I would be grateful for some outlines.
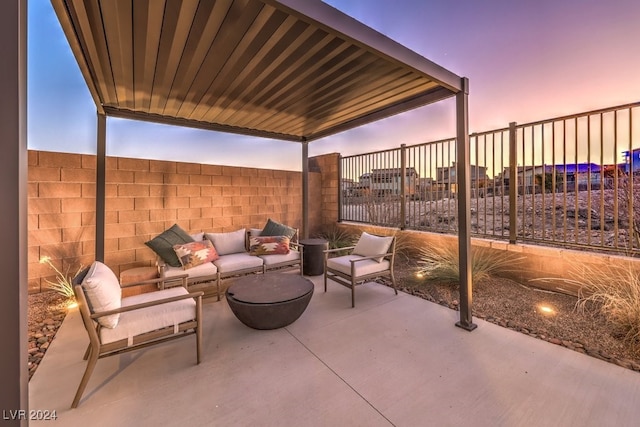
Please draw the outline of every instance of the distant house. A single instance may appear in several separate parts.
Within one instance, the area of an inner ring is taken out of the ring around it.
[[[451,166],[445,167],[438,167],[436,170],[436,181],[439,187],[443,190],[450,190],[454,193],[456,189],[457,177],[456,162],[453,162]],[[486,182],[487,178],[487,167],[484,166],[470,165],[470,177],[472,185],[476,184],[479,182]]]
[[[371,173],[367,172],[368,173],[365,173],[359,177],[359,185],[362,186],[369,188],[371,183]]]
[[[541,176],[544,172],[545,174],[546,166],[540,165],[538,166],[532,166],[518,167],[516,168],[517,174],[517,183],[518,191],[522,192],[523,191],[529,195],[533,191],[536,184],[536,176]],[[505,168],[504,174],[506,186],[508,186],[509,168]]]
[[[545,166],[545,173],[552,174],[555,168],[557,186],[564,188],[566,182],[567,191],[586,190],[588,187],[594,189],[599,188],[601,181],[602,168],[598,164],[590,163],[576,163],[572,164],[549,166]],[[561,177],[560,181],[557,176]]]
[[[640,148],[631,150],[631,156],[629,151],[623,151],[624,161],[623,167],[625,173],[629,173],[630,167],[634,174],[640,172]]]
[[[422,191],[430,189],[434,184],[434,179],[430,177],[427,177],[423,178],[419,178],[418,181],[418,185],[420,190]]]
[[[345,194],[350,195],[353,193],[353,189],[356,185],[356,184],[353,179],[347,178],[342,178],[341,181],[341,188],[342,194]]]
[[[370,189],[371,173],[364,173],[358,178],[358,182],[354,182],[350,185],[348,190],[343,193],[348,196],[352,196],[357,197],[366,195],[370,193]]]
[[[555,191],[562,192],[565,188],[568,192],[585,190],[590,187],[592,189],[598,189],[603,182],[606,186],[610,179],[606,178],[607,174],[612,174],[611,169],[615,169],[615,165],[602,167],[594,163],[571,163],[573,164],[541,165],[517,167],[517,188],[520,193],[524,192],[527,194],[534,192],[538,193],[542,191],[543,175],[544,173],[544,186],[549,192],[553,184],[553,176],[555,171]],[[501,181],[504,185],[505,191],[509,188],[509,169],[507,166],[502,173],[496,178],[496,186],[499,186]]]
[[[544,173],[544,184],[548,192],[552,185],[553,176],[555,171],[555,191],[564,191],[565,187],[568,191],[585,190],[590,187],[593,189],[600,187],[603,170],[598,164],[592,163],[573,163],[573,164],[541,165],[517,167],[517,183],[518,191],[530,194],[535,191],[537,193],[541,192],[542,182]],[[505,185],[508,188],[508,181],[509,171],[506,167],[503,174]]]
[[[370,188],[373,195],[380,197],[386,195],[402,195],[402,168],[387,168],[385,169],[373,169],[370,176]],[[410,196],[415,195],[418,187],[419,177],[414,167],[406,168],[404,194]]]

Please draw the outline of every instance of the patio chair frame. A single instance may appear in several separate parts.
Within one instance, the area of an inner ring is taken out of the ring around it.
[[[398,294],[395,277],[393,270],[394,267],[396,242],[395,235],[390,246],[390,251],[384,254],[363,257],[356,259],[350,260],[351,266],[351,270],[350,275],[336,269],[330,268],[327,263],[330,255],[339,252],[348,251],[352,252],[356,245],[353,246],[324,250],[324,291],[327,292],[327,280],[330,279],[346,287],[351,289],[351,297],[352,307],[355,307],[355,287],[366,282],[367,280],[382,277],[390,277],[392,282],[392,286],[396,295]],[[357,276],[355,272],[356,267],[356,263],[368,260],[382,258],[389,259],[390,263],[388,270]]]
[[[92,313],[81,284],[89,269],[85,269],[73,279],[74,291],[84,326],[88,334],[90,341],[82,360],[87,360],[87,365],[73,401],[71,408],[77,407],[97,363],[98,359],[140,349],[153,345],[195,334],[196,338],[196,348],[197,364],[201,362],[202,320],[202,291],[146,302],[101,312]],[[132,338],[130,343],[125,339],[105,344],[101,344],[100,333],[101,326],[96,320],[102,317],[169,303],[187,299],[194,299],[196,303],[196,314],[195,319],[178,324],[177,328],[171,326],[137,335]],[[160,278],[125,284],[121,284],[121,288],[152,284],[156,284],[160,290],[165,288],[165,279]],[[187,288],[187,274],[179,277],[182,287]],[[173,277],[174,282],[178,277]]]

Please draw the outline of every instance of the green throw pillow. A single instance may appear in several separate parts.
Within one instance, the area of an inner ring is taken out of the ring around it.
[[[190,235],[176,224],[174,225],[149,241],[144,243],[150,248],[168,264],[173,267],[183,267],[173,248],[174,245],[179,245],[187,243],[194,242]]]
[[[285,236],[292,240],[296,233],[296,229],[290,227],[272,220],[273,219],[268,219],[267,223],[262,231],[260,235],[263,236]]]

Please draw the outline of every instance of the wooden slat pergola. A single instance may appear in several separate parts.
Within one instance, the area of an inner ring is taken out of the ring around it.
[[[308,144],[312,141],[450,97],[456,97],[459,197],[458,201],[461,296],[460,320],[457,325],[469,330],[474,328],[471,315],[468,104],[468,81],[432,62],[319,0],[51,0],[53,6],[95,103],[98,116],[96,218],[96,259],[104,258],[106,117],[116,117],[301,142],[303,181],[303,235],[308,229]],[[8,10],[2,22],[17,19],[21,23],[25,0],[12,0],[1,7]],[[5,26],[8,42],[14,43],[25,56],[24,35],[13,26]],[[26,278],[13,264],[21,291],[26,293]],[[19,59],[11,76],[26,74]],[[24,231],[17,240],[26,246],[26,225]],[[22,257],[15,264],[27,264]],[[17,317],[27,315],[22,310]]]

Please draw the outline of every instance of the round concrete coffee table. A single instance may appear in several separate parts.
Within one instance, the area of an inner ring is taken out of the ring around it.
[[[299,318],[306,308],[313,294],[314,286],[312,282],[301,275],[277,273],[267,273],[242,277],[230,286],[226,292],[226,298],[232,311],[240,321],[251,328],[264,330],[281,328],[290,324]]]

